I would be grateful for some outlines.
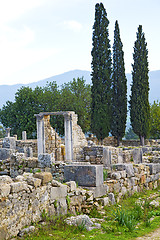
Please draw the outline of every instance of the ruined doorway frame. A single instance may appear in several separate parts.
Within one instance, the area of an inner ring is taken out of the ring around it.
[[[33,115],[36,117],[37,123],[37,141],[38,155],[41,154],[46,153],[45,144],[45,137],[44,120],[44,116],[56,116],[60,115],[64,116],[64,121],[65,139],[65,161],[68,162],[72,162],[73,160],[73,145],[72,126],[72,115],[76,113],[72,111],[62,111],[58,112],[41,112],[38,114]]]

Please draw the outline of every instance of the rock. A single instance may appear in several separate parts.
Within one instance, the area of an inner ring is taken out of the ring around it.
[[[63,185],[63,184],[53,179],[51,183],[53,187],[59,187]]]
[[[108,193],[108,197],[111,203],[111,204],[115,204],[115,198],[113,193]]]
[[[60,198],[65,198],[67,195],[67,186],[66,185],[62,185],[59,187],[51,187],[50,194],[50,196],[51,202],[55,200],[62,199]]]
[[[66,183],[69,188],[69,192],[76,191],[77,187],[76,186],[76,182],[74,181],[69,181],[71,182],[66,182]]]
[[[19,182],[25,181],[25,177],[21,175],[19,175],[14,179],[18,182],[21,181]]]
[[[25,234],[27,234],[31,232],[34,232],[35,231],[35,227],[34,226],[30,226],[30,227],[25,228],[20,231],[18,235],[21,237]]]
[[[15,183],[11,183],[11,193],[15,193],[19,192],[23,190],[27,191],[27,189],[28,187],[26,182],[13,182]]]
[[[150,205],[155,207],[159,207],[160,204],[159,201],[154,200],[150,202]]]
[[[121,176],[120,172],[114,172],[112,173],[111,174],[111,178],[119,180],[121,177]]]
[[[90,216],[84,215],[78,215],[80,216],[73,217],[73,216],[69,218],[68,218],[65,220],[67,224],[71,225],[80,226],[81,226],[85,228],[89,231],[93,230],[91,229],[99,228],[97,229],[101,228],[101,224],[99,223],[93,223],[93,221],[88,217]]]
[[[30,177],[30,175],[27,179],[27,183],[30,185],[34,186],[36,188],[40,186],[41,184],[41,182],[42,180],[38,178]]]
[[[6,176],[0,176],[0,184],[6,184],[4,183],[8,184],[13,182],[11,178],[12,177]]]
[[[5,184],[7,183],[3,184],[0,184],[0,197],[7,197],[10,193],[11,188],[10,184]]]
[[[36,178],[38,178],[42,180],[42,185],[43,185],[49,182],[53,179],[52,174],[49,172],[41,172],[39,173],[35,173],[34,176]]]

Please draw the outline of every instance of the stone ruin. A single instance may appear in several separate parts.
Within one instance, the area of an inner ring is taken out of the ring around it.
[[[22,140],[17,140],[16,136],[10,137],[10,128],[6,129],[6,137],[0,141],[0,223],[0,236],[4,239],[8,239],[12,236],[18,235],[23,227],[41,219],[41,215],[44,209],[50,215],[66,214],[68,210],[72,214],[79,212],[86,214],[95,206],[99,209],[103,211],[103,206],[117,202],[125,195],[146,189],[153,189],[160,185],[160,150],[159,141],[154,142],[154,145],[150,145],[142,147],[133,146],[129,147],[124,146],[118,147],[111,146],[111,138],[105,141],[106,146],[96,145],[93,138],[86,139],[81,129],[77,124],[77,115],[71,111],[61,112],[42,113],[36,114],[37,124],[37,140],[33,140],[27,139],[27,134],[24,130],[22,134]],[[60,115],[64,116],[65,139],[61,139],[51,126],[50,119],[50,115]],[[71,199],[69,204],[67,198]]]

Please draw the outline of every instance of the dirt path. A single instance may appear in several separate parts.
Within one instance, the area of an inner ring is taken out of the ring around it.
[[[145,236],[139,237],[135,239],[137,240],[160,240],[160,228],[159,228],[153,232],[150,233]]]

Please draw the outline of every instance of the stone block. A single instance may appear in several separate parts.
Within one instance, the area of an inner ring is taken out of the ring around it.
[[[26,190],[26,192],[28,187],[26,182],[13,182],[15,183],[11,183],[11,193],[15,193],[25,190]]]
[[[15,150],[14,149],[4,148],[0,148],[0,160],[2,160],[9,159],[11,155],[11,154],[15,153]]]
[[[92,187],[101,186],[103,183],[103,166],[101,165],[67,165],[65,166],[64,167],[64,177],[65,181],[75,181],[80,186]]]
[[[156,163],[149,163],[151,164],[147,164],[145,165],[149,166],[150,174],[155,174],[160,172],[160,164]]]
[[[10,193],[11,188],[10,184],[0,184],[0,197],[7,197]]]
[[[67,186],[65,185],[60,186],[62,187],[51,187],[50,193],[50,197],[51,201],[57,200],[63,198],[65,198],[67,195]]]
[[[42,185],[43,185],[49,182],[53,179],[52,174],[49,172],[41,172],[39,173],[35,173],[34,176],[36,178],[38,178],[42,180]]]
[[[39,154],[38,157],[38,167],[42,168],[51,167],[54,162],[55,164],[54,154],[50,154],[44,153],[43,154]]]
[[[42,179],[41,181],[41,179],[32,177],[28,177],[27,179],[27,183],[30,185],[34,186],[36,188],[40,186],[41,184]]]
[[[105,184],[100,186],[94,187],[89,187],[87,188],[93,192],[93,196],[94,198],[101,197],[105,195],[106,195],[109,190],[109,187]]]
[[[103,165],[106,167],[110,167],[111,166],[112,158],[111,149],[110,151],[109,147],[104,147],[103,150],[103,156],[102,161],[103,159]]]
[[[16,139],[13,137],[5,137],[3,140],[2,144],[2,148],[16,149]]]
[[[114,168],[118,170],[119,171],[126,170],[127,177],[133,177],[134,175],[134,169],[132,164],[124,163],[126,164],[114,164],[113,167]]]
[[[134,163],[137,164],[142,163],[142,155],[143,153],[141,148],[136,148],[132,150],[132,154]]]

